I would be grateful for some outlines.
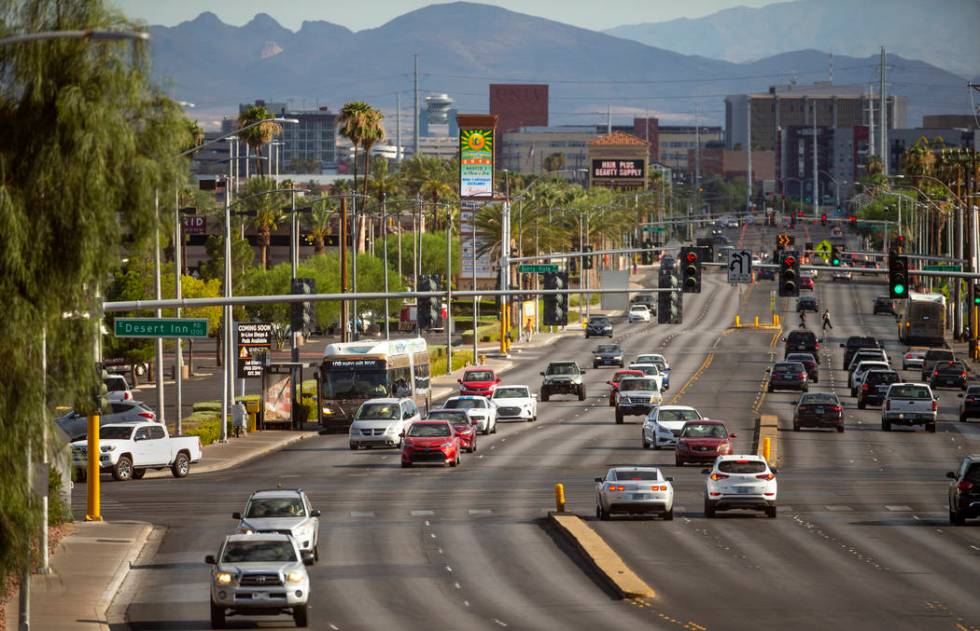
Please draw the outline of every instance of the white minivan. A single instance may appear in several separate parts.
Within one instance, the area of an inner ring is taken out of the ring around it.
[[[378,398],[365,401],[358,409],[349,430],[349,443],[351,451],[363,447],[401,447],[402,436],[410,424],[422,419],[420,413],[412,398]]]

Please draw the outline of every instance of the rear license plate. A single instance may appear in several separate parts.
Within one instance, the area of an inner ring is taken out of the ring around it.
[[[645,500],[647,499],[647,495],[643,493],[633,493],[631,497],[632,500]]]
[[[752,492],[754,490],[753,487],[741,486],[740,487],[736,487],[736,493],[739,494],[748,494]]]
[[[822,407],[817,407],[815,411],[816,414],[823,414],[825,413],[825,409]]]

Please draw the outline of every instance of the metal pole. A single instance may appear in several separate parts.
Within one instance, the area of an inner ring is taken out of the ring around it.
[[[385,292],[389,292],[389,272],[388,249],[388,222],[386,206],[386,193],[382,192],[381,205],[382,220],[383,248],[384,282],[384,288]],[[390,307],[389,302],[386,298],[385,303],[385,336],[386,340],[390,340]]]
[[[21,572],[18,604],[19,610],[19,631],[30,631],[30,607],[31,549],[27,545],[24,550]],[[25,477],[27,501],[31,504],[31,497],[33,493],[31,479],[32,462],[31,457],[32,446],[28,438],[26,453],[26,462]]]
[[[752,182],[752,138],[751,134],[752,110],[752,98],[750,94],[747,98],[747,118],[746,122],[747,126],[746,149],[747,158],[746,207],[746,213],[751,212]]]
[[[585,279],[586,291],[586,299],[585,303],[586,315],[586,320],[590,319],[591,299],[591,295],[588,291],[590,287],[591,275],[591,269],[587,271]],[[586,235],[590,235],[590,216],[586,215]]]
[[[421,198],[419,194],[416,195],[416,215],[413,221],[413,274],[414,278],[413,287],[418,292],[419,284],[418,286],[420,271],[420,249],[419,247],[421,239],[422,221],[422,209]]]
[[[419,54],[414,54],[414,107],[413,111],[414,129],[413,156],[418,156],[420,152],[420,139],[419,112],[420,108],[419,97],[420,84],[419,69]]]
[[[351,196],[352,222],[352,270],[351,274],[352,282],[352,292],[357,293],[357,260],[359,253],[359,238],[360,238],[357,206],[356,199],[356,191],[352,191]],[[358,316],[357,299],[352,300],[352,315],[353,321],[351,326],[352,332],[352,340],[355,341],[359,339],[358,322]]]
[[[166,425],[164,389],[163,339],[158,337],[155,341],[156,352],[155,363],[155,376],[156,382],[155,386],[159,411],[159,420],[161,424]],[[160,221],[159,210],[159,193],[155,192],[154,203],[155,207],[154,222],[154,279],[155,295],[157,300],[162,299],[161,280],[161,259],[159,225]],[[155,314],[157,318],[162,318],[162,309],[157,309]]]
[[[48,466],[48,435],[47,382],[47,334],[46,323],[42,326],[41,343],[41,365],[43,402],[41,418],[42,418],[42,445],[41,456],[46,470]],[[46,575],[49,571],[48,512],[49,508],[49,499],[46,491],[42,497],[42,531],[40,543],[41,549],[41,565],[40,572]]]
[[[444,324],[446,332],[447,360],[447,374],[452,374],[452,358],[453,354],[452,347],[452,257],[452,220],[451,213],[447,212],[447,225],[446,248],[447,252],[446,265],[446,285],[447,297],[446,318]]]
[[[223,334],[224,344],[223,353],[224,357],[222,379],[222,402],[221,417],[219,421],[220,434],[219,442],[227,442],[226,418],[228,418],[230,389],[229,384],[230,369],[228,360],[231,343],[231,306],[226,306],[223,311]],[[226,192],[225,199],[225,236],[224,295],[227,298],[231,297],[231,224],[230,197]]]
[[[478,329],[479,307],[479,298],[474,293],[472,301],[472,306],[473,310],[472,315],[472,361],[474,365],[478,364]],[[477,210],[474,204],[470,221],[472,256],[472,290],[477,291],[476,270],[476,218]]]
[[[401,115],[400,92],[396,92],[396,162],[400,164],[402,160],[402,148],[401,125]]]
[[[347,243],[348,227],[347,199],[345,195],[340,198],[340,243],[339,243],[341,263],[341,292],[346,294],[348,283],[348,265],[347,261],[348,255]],[[342,342],[346,342],[350,341],[347,334],[347,328],[349,320],[349,314],[348,303],[346,300],[341,302],[341,338]]]
[[[879,128],[880,152],[882,163],[882,171],[883,175],[888,176],[889,172],[889,162],[887,132],[887,115],[886,78],[886,58],[884,45],[882,45],[880,55],[880,84],[879,88],[880,104],[879,110],[880,122]]]
[[[179,186],[175,192],[174,235],[174,265],[175,287],[175,297],[179,300],[182,296],[182,230],[180,212],[180,191]],[[175,395],[176,399],[175,432],[178,437],[182,434],[182,389],[183,383],[182,372],[183,368],[182,347],[182,339],[177,337],[176,342],[175,371]],[[175,317],[180,318],[182,313],[181,309],[177,308]]]
[[[819,206],[818,153],[817,146],[817,114],[816,99],[812,100],[813,118],[812,152],[813,164],[813,199],[814,217],[820,217]]]

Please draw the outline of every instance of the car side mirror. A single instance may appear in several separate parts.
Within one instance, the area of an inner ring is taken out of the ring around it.
[[[766,368],[765,371],[766,372],[768,373],[771,372],[771,368]]]
[[[311,510],[310,515],[312,517],[320,517],[321,515],[321,511],[317,509],[313,509],[315,510]]]
[[[541,376],[545,376],[545,374],[543,371],[539,373]]]
[[[603,482],[603,478],[597,477],[593,480],[597,483],[601,483]]]
[[[839,344],[840,348],[844,348],[847,346],[843,343]]]
[[[774,475],[778,474],[778,469],[773,467],[770,467],[770,472]]]
[[[732,433],[728,435],[730,436],[728,437],[733,438],[737,438],[737,434],[736,433]]]
[[[947,478],[955,480],[957,477],[955,472],[947,472],[946,475]]]
[[[607,381],[606,384],[611,386],[614,385],[612,381]]]
[[[242,518],[241,513],[239,512],[234,512],[232,515],[233,519],[241,520]]]
[[[315,559],[314,552],[310,550],[303,550],[301,553],[302,560],[304,565],[309,566],[313,566]]]
[[[711,469],[704,469],[700,472],[704,475],[707,475],[711,473]]]
[[[404,432],[400,432],[399,436],[401,437],[405,437],[405,432],[403,431]]]
[[[673,482],[674,480],[675,479],[671,476],[666,476],[665,479],[665,481],[669,482]]]
[[[783,338],[780,338],[782,342],[786,342],[786,338],[785,337],[781,337]]]
[[[214,555],[206,555],[205,558],[204,562],[207,564],[211,565],[215,565],[216,563],[216,559]]]
[[[498,384],[501,383],[501,379],[500,378],[496,378],[494,382]]]
[[[962,393],[960,393],[958,394],[957,395],[958,398],[963,398],[964,396],[964,394]]]
[[[462,384],[462,379],[457,379],[457,383]]]

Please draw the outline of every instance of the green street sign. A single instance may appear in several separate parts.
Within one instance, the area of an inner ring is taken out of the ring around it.
[[[141,338],[208,338],[208,320],[204,318],[117,318],[114,322],[114,332],[116,337]]]
[[[560,270],[558,264],[520,264],[518,268],[519,273],[556,273]]]
[[[664,232],[667,228],[664,226],[654,226],[646,225],[648,226],[643,226],[642,231],[645,232]]]
[[[961,271],[960,267],[959,265],[937,264],[927,264],[922,268],[926,271],[936,271],[953,272],[957,272]]]

